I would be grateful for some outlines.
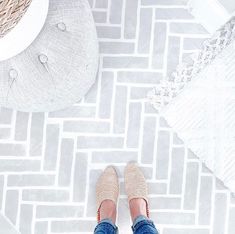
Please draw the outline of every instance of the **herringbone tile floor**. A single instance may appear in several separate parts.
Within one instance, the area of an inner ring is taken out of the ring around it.
[[[155,112],[146,99],[147,92],[165,76],[174,70],[179,62],[188,61],[189,55],[198,50],[203,40],[209,36],[188,12],[185,0],[90,0],[99,38],[100,52],[100,65],[96,83],[84,99],[79,103],[65,110],[51,113],[23,113],[2,108],[0,114],[0,207],[2,216],[6,219],[22,234],[91,233],[96,223],[95,196],[95,183],[100,172],[107,164],[113,164],[118,168],[121,184],[121,191],[118,222],[121,233],[131,233],[126,197],[123,188],[123,169],[126,163],[131,160],[137,161],[143,169],[149,184],[151,216],[162,234],[235,234],[235,198],[198,160],[167,124],[164,119]],[[4,226],[0,225],[0,233],[4,233]]]

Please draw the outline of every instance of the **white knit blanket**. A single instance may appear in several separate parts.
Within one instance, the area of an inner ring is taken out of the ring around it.
[[[217,55],[192,79],[185,85],[181,91],[168,99],[167,106],[163,104],[161,110],[168,123],[176,131],[179,136],[185,143],[206,165],[232,192],[235,192],[235,41],[233,40]],[[158,92],[153,99],[153,104],[165,102],[162,95],[160,101],[155,98],[160,95]]]

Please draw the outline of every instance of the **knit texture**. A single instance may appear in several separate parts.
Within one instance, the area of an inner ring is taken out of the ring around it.
[[[194,61],[190,64],[180,64],[172,75],[161,82],[154,90],[149,93],[149,98],[156,109],[161,112],[166,119],[168,123],[185,143],[226,186],[233,192],[235,192],[235,19],[234,17],[217,31],[210,39],[206,40],[200,52],[194,56]]]
[[[95,81],[98,65],[98,43],[95,26],[89,4],[86,0],[73,0],[69,1],[65,0],[50,0],[48,14],[44,27],[35,40],[25,51],[14,57],[0,63],[0,106],[11,108],[23,111],[52,111],[65,108],[80,100],[90,88]]]
[[[232,42],[221,54],[217,56],[215,60],[202,71],[197,76],[163,111],[164,116],[167,121],[184,141],[187,146],[203,161],[206,165],[231,191],[235,192],[235,42]]]
[[[205,41],[200,51],[192,56],[192,62],[188,63],[180,63],[177,67],[175,71],[169,76],[162,79],[160,83],[156,87],[156,88],[149,92],[148,96],[151,102],[155,108],[159,110],[163,109],[167,105],[178,95],[182,92],[187,85],[209,64],[228,46],[235,40],[235,17],[233,17],[223,26],[215,32],[213,36]]]

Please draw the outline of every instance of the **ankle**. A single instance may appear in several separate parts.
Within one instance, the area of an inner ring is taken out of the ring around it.
[[[132,221],[134,221],[138,216],[142,215],[147,217],[147,212],[146,201],[144,199],[140,198],[135,198],[130,200],[129,205]]]
[[[100,221],[102,221],[104,219],[111,219],[114,224],[115,224],[116,220],[116,206],[114,202],[110,200],[104,200],[101,205],[99,209],[100,217]]]

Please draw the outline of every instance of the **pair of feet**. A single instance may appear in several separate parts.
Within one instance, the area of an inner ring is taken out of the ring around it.
[[[96,192],[97,204],[98,218],[98,222],[104,219],[111,219],[114,224],[116,221],[117,207],[117,203],[119,192],[119,184],[117,174],[114,167],[110,166],[104,170],[97,183]],[[130,213],[133,222],[138,216],[142,215],[148,217],[147,189],[147,185],[143,174],[139,168],[133,163],[129,163],[125,169],[125,173],[124,177],[125,181],[125,187],[128,198]]]

